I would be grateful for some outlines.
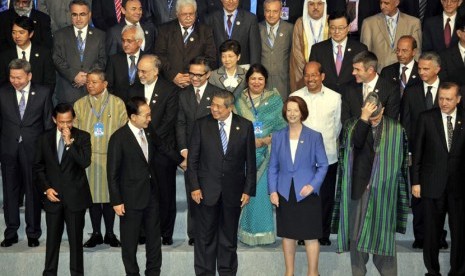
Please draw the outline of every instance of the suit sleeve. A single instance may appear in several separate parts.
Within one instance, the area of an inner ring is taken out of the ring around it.
[[[189,146],[188,162],[187,171],[190,184],[190,191],[194,191],[200,189],[200,184],[198,180],[198,172],[200,160],[201,140],[201,135],[200,124],[198,120],[197,120],[194,125]]]
[[[55,125],[52,119],[52,108],[53,110],[52,103],[51,95],[54,93],[47,89],[48,90],[44,91],[46,93],[45,98],[43,109],[43,117],[44,123],[43,121],[44,126],[44,130],[48,130],[53,128],[56,126]]]
[[[350,88],[347,88],[342,91],[342,98],[341,117],[341,123],[343,124],[349,119],[353,116],[351,116],[350,105],[350,99],[349,95],[350,91]]]
[[[210,62],[210,67],[211,65],[214,70],[217,66],[217,48],[215,44],[212,27],[206,26],[205,31],[205,40],[206,48],[204,54],[209,60]]]
[[[422,49],[422,33],[421,24],[420,20],[415,18],[415,21],[411,22],[413,26],[412,25],[413,30],[412,30],[411,34],[415,39],[417,42],[417,49]],[[421,53],[422,52],[417,50],[415,57],[415,60],[418,60],[419,57]]]
[[[53,45],[53,42],[51,30],[51,17],[45,14],[41,14],[41,16],[43,25],[41,26],[42,36],[41,40],[43,46],[49,49],[52,49]]]
[[[411,185],[421,185],[420,180],[420,173],[422,169],[422,164],[424,145],[425,141],[426,129],[427,114],[423,113],[419,116],[416,127],[415,144],[415,153],[413,156],[413,175]]]
[[[404,94],[401,101],[400,112],[400,122],[401,124],[404,128],[407,135],[407,137],[411,138],[412,133],[411,128],[411,117],[410,106],[409,101],[410,103],[410,96],[409,98],[410,93],[409,88],[405,88]],[[412,144],[414,143],[409,143]]]
[[[108,55],[109,56],[113,55],[117,53],[117,42],[116,40],[117,36],[115,36],[115,30],[114,28],[110,28],[107,32],[106,34],[105,43],[105,48],[106,52]]]
[[[154,54],[160,57],[164,74],[168,80],[168,81],[172,81],[179,72],[176,72],[171,68],[168,55],[168,51],[169,47],[174,47],[174,45],[169,45],[169,36],[174,35],[171,30],[166,27],[169,25],[164,25],[157,28],[159,29],[158,36],[155,42]]]
[[[256,192],[256,155],[255,138],[252,123],[248,123],[247,131],[246,154],[247,154],[246,159],[246,176],[244,189],[243,193],[244,193],[250,196],[255,196]]]
[[[250,59],[250,64],[260,63],[261,59],[261,39],[258,26],[257,19],[253,16],[249,32],[249,37]]]
[[[372,43],[372,30],[370,26],[368,26],[369,24],[366,19],[364,19],[362,25],[360,35],[360,42],[366,45],[369,51],[372,51],[373,46]]]
[[[119,205],[123,203],[123,199],[121,193],[120,180],[120,170],[123,160],[123,155],[122,151],[123,143],[122,144],[118,135],[119,132],[115,132],[110,138],[108,146],[107,163],[107,178],[110,198],[110,202],[112,206]]]
[[[44,56],[43,58],[45,62],[44,63],[44,69],[43,67],[44,73],[44,84],[48,86],[50,86],[49,87],[51,91],[49,92],[53,93],[56,81],[56,76],[55,69],[53,65],[53,61],[51,53],[50,48],[49,48],[44,51]]]
[[[420,48],[423,52],[435,50],[433,48],[433,46],[430,20],[427,18],[424,23],[424,30],[422,34],[422,48]]]
[[[280,149],[278,145],[279,143],[280,145],[280,139],[281,137],[280,132],[272,136],[271,149],[270,158],[267,175],[268,179],[268,194],[270,194],[278,191],[278,187],[279,165],[279,159]]]
[[[109,56],[106,68],[106,80],[108,84],[107,88],[109,92],[113,94],[115,80],[114,79],[114,64],[112,61],[114,57],[115,56]]]
[[[400,103],[400,93],[395,86],[391,86],[389,87],[390,91],[389,90],[388,95],[387,102],[386,102],[384,114],[395,120],[397,120],[399,115]]]
[[[184,91],[180,91],[179,93],[178,102],[178,108],[176,126],[176,138],[179,152],[180,151],[184,149],[187,149],[187,135],[186,131],[187,125],[187,120],[185,111],[182,105],[181,98],[181,93],[184,93]]]
[[[69,45],[65,38],[63,33],[60,32],[55,34],[54,46],[53,47],[52,57],[56,70],[66,79],[71,83],[75,80],[74,79],[79,72],[79,70],[71,67],[67,60],[65,55],[66,51],[65,48]]]
[[[319,132],[318,135],[316,139],[315,140],[315,145],[316,167],[316,172],[314,176],[310,181],[310,185],[314,188],[315,191],[319,191],[322,184],[325,178],[328,168],[328,162],[326,152],[324,147],[322,135]]]
[[[103,32],[99,32],[102,34],[99,37],[98,46],[99,44],[98,50],[98,54],[96,63],[92,66],[97,66],[97,67],[102,69],[102,70],[106,68],[107,56],[105,48],[105,33]]]
[[[83,169],[87,168],[91,163],[91,147],[90,134],[84,131],[80,131],[76,137],[74,142],[70,146],[66,148],[68,157],[70,158]]]
[[[167,103],[166,105],[164,114],[161,123],[157,127],[156,131],[159,136],[163,138],[168,136],[168,133],[172,132],[175,127],[176,123],[178,107],[178,89],[171,85],[167,87],[170,91],[166,91],[168,95]]]
[[[43,135],[37,140],[34,160],[33,171],[34,169],[35,182],[41,192],[45,192],[47,189],[51,188],[51,185],[46,175],[45,156],[44,158],[45,141],[47,137]]]

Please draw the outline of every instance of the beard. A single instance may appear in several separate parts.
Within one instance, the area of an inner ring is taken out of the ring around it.
[[[17,7],[15,4],[14,8],[16,12],[19,16],[26,16],[31,12],[33,3],[31,2],[33,1],[31,1],[28,7],[23,7],[25,8]]]

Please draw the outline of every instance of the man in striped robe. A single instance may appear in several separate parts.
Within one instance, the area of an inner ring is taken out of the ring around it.
[[[376,93],[370,92],[366,98],[360,118],[354,118],[346,122],[340,148],[338,177],[332,223],[332,233],[338,233],[337,246],[337,252],[350,251],[352,275],[365,275],[369,254],[373,254],[373,262],[381,275],[397,275],[396,245],[395,240],[396,232],[405,233],[407,221],[408,207],[408,146],[405,132],[398,122],[388,117],[383,116],[383,108]]]

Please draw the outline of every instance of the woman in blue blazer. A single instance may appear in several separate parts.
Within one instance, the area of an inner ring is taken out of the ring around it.
[[[322,237],[321,202],[318,194],[328,169],[328,163],[321,133],[306,127],[301,123],[308,117],[308,110],[305,102],[301,97],[289,97],[284,104],[282,114],[289,126],[273,134],[271,154],[268,172],[268,190],[272,204],[276,205],[277,229],[277,235],[283,238],[283,247],[286,269],[286,275],[294,275],[294,264],[296,240],[305,240],[308,264],[308,275],[318,275],[319,244],[317,239]]]

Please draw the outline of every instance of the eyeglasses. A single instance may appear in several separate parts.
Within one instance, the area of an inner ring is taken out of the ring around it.
[[[190,72],[189,73],[189,77],[192,78],[196,77],[197,78],[201,78],[207,74],[209,72],[206,72],[202,74],[197,74]]]
[[[344,26],[330,26],[329,28],[331,32],[335,32],[337,31],[341,32],[345,30],[348,26],[348,25]]]
[[[81,13],[77,14],[79,13],[72,13],[71,16],[75,18],[78,17],[85,17],[90,13],[83,13],[85,12]]]

